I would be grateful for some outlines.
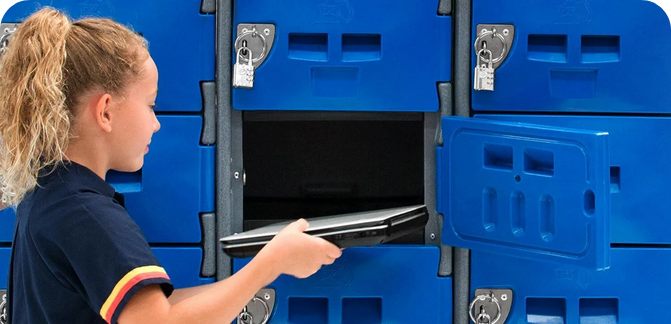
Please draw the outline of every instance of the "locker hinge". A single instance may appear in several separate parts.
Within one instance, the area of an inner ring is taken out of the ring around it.
[[[214,145],[216,141],[216,81],[206,81],[200,83],[203,107],[203,128],[201,136],[201,145]]]
[[[215,14],[216,8],[216,0],[202,0],[201,2],[200,13],[203,14]]]
[[[202,241],[203,243],[203,257],[201,267],[201,277],[213,277],[216,273],[216,248],[217,244],[216,235],[216,215],[213,213],[204,213],[200,215],[201,221],[201,228],[203,235]]]
[[[452,11],[452,0],[439,0],[437,15],[451,15]]]

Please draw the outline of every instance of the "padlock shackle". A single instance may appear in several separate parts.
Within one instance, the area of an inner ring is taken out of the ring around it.
[[[479,51],[478,50],[476,61],[476,66],[480,67],[480,59],[482,55],[483,51],[485,53],[489,52],[488,68],[493,68],[493,64],[492,55],[493,55],[491,51],[485,48],[484,48]]]
[[[249,48],[245,47],[240,47],[237,52],[236,59],[236,60],[240,60],[238,59],[243,56],[241,56],[241,51],[244,49],[246,49],[248,53],[249,58],[248,61],[248,65],[252,65],[252,52]]]

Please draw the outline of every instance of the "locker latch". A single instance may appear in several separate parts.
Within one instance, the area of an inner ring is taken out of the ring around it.
[[[480,24],[476,26],[477,36],[474,45],[474,49],[476,56],[483,49],[491,50],[492,58],[482,56],[482,61],[486,64],[491,61],[495,70],[497,68],[503,63],[507,57],[513,44],[515,30],[513,25],[487,24]]]
[[[243,309],[239,314],[237,324],[267,324],[272,313],[275,300],[275,293],[274,289],[261,289]]]
[[[235,57],[234,68],[233,87],[240,88],[252,89],[255,69],[262,64],[269,54],[273,45],[276,29],[274,24],[241,24],[237,25],[237,37],[234,42]],[[241,75],[245,76],[244,80],[235,78],[236,76],[240,77]]]
[[[475,293],[476,296],[470,304],[469,314],[472,322],[476,324],[502,324],[506,321],[511,309],[513,293],[511,289],[478,289]]]
[[[507,56],[511,48],[514,37],[514,25],[488,25],[480,24],[476,27],[477,35],[474,45],[474,49],[476,56],[476,64],[474,76],[474,90],[479,90],[494,91],[495,70],[500,66]]]

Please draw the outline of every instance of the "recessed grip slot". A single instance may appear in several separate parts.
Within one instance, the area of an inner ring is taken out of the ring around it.
[[[328,57],[328,34],[322,33],[289,33],[289,58],[294,59],[312,61],[327,61]]]

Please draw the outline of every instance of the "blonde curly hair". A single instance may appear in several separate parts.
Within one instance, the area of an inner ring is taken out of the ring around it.
[[[131,78],[138,76],[142,62],[148,57],[147,43],[142,37],[126,27],[109,19],[89,18],[72,22],[63,12],[47,7],[34,13],[20,25],[0,58],[0,181],[2,185],[2,202],[7,205],[16,205],[36,186],[39,173],[44,169],[55,166],[67,160],[65,154],[72,136],[72,122],[82,95],[92,90],[99,89],[108,93],[121,94]]]

